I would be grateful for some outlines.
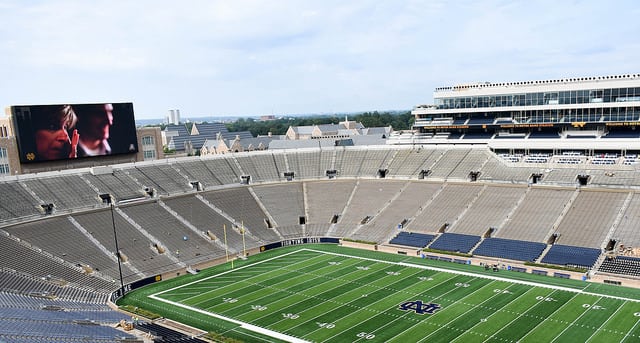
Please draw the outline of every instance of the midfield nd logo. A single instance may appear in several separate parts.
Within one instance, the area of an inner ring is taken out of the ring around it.
[[[433,314],[441,308],[440,304],[430,303],[424,304],[420,299],[415,301],[410,301],[403,303],[399,305],[399,309],[405,311],[413,311],[417,314],[423,315],[426,314]]]

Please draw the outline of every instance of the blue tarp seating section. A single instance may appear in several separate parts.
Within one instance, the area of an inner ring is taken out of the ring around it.
[[[564,265],[579,266],[589,268],[595,264],[601,252],[600,249],[562,245],[553,245],[542,260],[542,263],[546,263],[560,265]]]
[[[443,233],[433,242],[429,248],[433,249],[463,253],[467,253],[479,242],[481,238],[477,236],[463,234],[449,233]]]
[[[480,255],[501,258],[524,261],[534,261],[543,251],[546,247],[546,244],[542,243],[498,238],[486,238],[474,251],[474,255]]]
[[[435,235],[402,231],[388,243],[392,244],[406,246],[417,247],[422,248],[428,245],[433,239]]]

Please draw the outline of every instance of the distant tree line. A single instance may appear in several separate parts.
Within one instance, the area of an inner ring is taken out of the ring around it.
[[[324,116],[294,117],[263,121],[252,118],[241,118],[233,122],[224,124],[230,132],[245,131],[249,131],[255,136],[262,135],[266,135],[270,132],[274,135],[284,135],[290,126],[306,126],[326,124],[336,124],[341,121],[344,121],[344,116],[334,115],[328,115]],[[366,128],[392,126],[394,130],[405,130],[410,129],[414,122],[414,118],[409,111],[403,112],[382,112],[375,111],[349,115],[348,119],[352,121],[361,122]]]

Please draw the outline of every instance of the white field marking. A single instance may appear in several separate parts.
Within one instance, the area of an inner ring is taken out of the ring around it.
[[[559,337],[571,327],[582,317],[586,314],[589,313],[589,309],[584,309],[582,313],[577,317],[568,325],[557,335],[556,336],[551,342],[555,342],[558,338]],[[602,297],[601,297],[598,299],[592,304],[590,305],[592,306],[596,304],[601,300],[602,300]]]
[[[533,310],[538,304],[545,302],[545,299],[556,292],[558,290],[552,290],[552,292],[547,295],[542,299],[535,305],[531,306],[531,307],[514,318],[508,323],[507,323],[501,327],[498,331],[494,332],[493,334],[483,341],[483,343],[488,341],[490,340],[500,332],[502,331],[509,326],[509,325],[523,316],[527,315],[528,312]],[[556,309],[552,314],[556,312],[559,309]],[[561,305],[559,308],[562,307]]]
[[[323,253],[341,256],[346,256],[365,260],[376,261],[385,263],[431,270],[442,272],[471,276],[481,278],[504,281],[512,283],[522,284],[536,287],[547,288],[575,293],[592,295],[598,297],[604,297],[614,299],[636,302],[640,302],[640,299],[636,299],[588,292],[581,289],[577,289],[527,281],[487,275],[481,274],[475,274],[471,272],[467,272],[447,269],[443,268],[422,265],[418,265],[404,262],[397,262],[381,261],[369,258],[362,257],[330,252],[323,252]],[[320,252],[320,251],[308,248],[304,248],[300,250],[306,250]]]
[[[257,285],[262,287],[262,288],[248,293],[244,293],[240,298],[249,297],[253,294],[263,292],[265,288],[276,290],[274,291],[286,292],[292,294],[299,294],[303,296],[307,296],[300,293],[294,293],[289,291],[285,288],[279,288],[274,286],[278,284],[265,285],[266,282],[268,284],[271,279],[267,279],[263,281],[258,283],[250,282],[245,280],[241,281],[248,286],[242,288],[244,288]],[[266,303],[260,300],[264,298],[268,298],[272,293],[266,295],[262,295],[256,299],[248,300],[254,302],[258,301],[262,305],[270,306],[273,304],[283,299],[279,299],[274,301],[267,301]],[[209,310],[213,310],[217,306],[223,304],[216,304],[206,309]],[[307,290],[311,289],[315,287],[321,287],[323,284],[320,284],[309,287]],[[233,310],[234,308],[217,313],[223,314],[227,311]],[[320,268],[321,269],[334,267],[330,265]],[[314,274],[306,273],[300,273],[300,275],[305,275],[307,274],[315,276]],[[287,282],[292,279],[287,279],[280,282]],[[294,287],[295,285],[289,286]],[[236,291],[241,289],[237,289]]]
[[[629,336],[635,337],[635,335],[632,335],[631,332],[633,332],[640,322],[640,320],[638,320],[634,325],[627,333],[620,342],[624,342]]]
[[[492,280],[492,281],[481,287],[475,291],[464,296],[454,301],[446,307],[454,306],[456,304],[461,303],[465,305],[475,306],[469,303],[465,303],[464,300],[473,295],[477,292],[488,286],[490,286],[497,280]],[[440,328],[447,324],[439,324],[435,323],[427,322],[423,320],[419,320],[409,319],[416,321],[418,325],[422,323],[426,323],[430,325],[438,326]],[[399,336],[405,332],[415,328],[415,324],[414,326],[410,327],[396,335]],[[439,311],[428,317],[431,318],[437,315],[441,311]],[[428,292],[428,289],[421,293]],[[507,284],[507,289],[509,286]],[[438,330],[440,329],[435,329]]]
[[[482,319],[477,323],[465,331],[465,333],[468,333],[473,334],[473,328],[474,328],[483,323],[488,321],[491,317],[501,312],[499,308],[498,310],[493,311],[490,315]],[[528,288],[525,292],[521,294],[502,306],[501,309],[511,304],[515,301],[518,300],[527,294],[532,290],[535,288]],[[465,334],[462,334],[452,340],[451,343],[455,342],[456,341]],[[498,296],[503,293],[497,293],[496,296]],[[469,312],[468,310],[465,314]],[[474,307],[474,309],[476,308],[478,307]],[[511,286],[507,287],[508,288]]]
[[[260,277],[266,274],[261,273],[252,276],[245,279],[236,280],[237,283],[232,284],[228,284],[215,289],[210,289],[206,292],[201,293],[203,294],[224,291],[224,294],[228,293],[226,289],[228,287],[236,286],[241,287],[230,291],[237,291],[251,286],[252,285],[259,285],[261,284],[249,281],[255,277]],[[297,264],[304,263],[312,262],[315,258],[326,257],[321,255],[317,255],[307,259],[301,260],[300,261],[273,269],[270,271],[276,271],[283,270],[291,272],[296,272],[288,269],[287,268]],[[196,306],[211,299],[209,298],[193,304],[195,306]],[[217,304],[206,308],[209,310],[214,307],[221,304]],[[187,298],[180,300],[183,301],[187,300],[192,298]],[[289,280],[284,280],[280,282],[285,282]]]
[[[234,271],[241,270],[246,268],[273,260],[281,257],[290,255],[303,250],[295,250],[288,253],[283,253],[285,254],[275,256],[271,258],[260,261],[223,272],[219,274],[214,275],[188,283],[172,288],[153,294],[153,296],[161,295],[161,294],[185,287],[194,284],[211,279],[224,275],[228,274]]]
[[[274,289],[275,291],[284,292],[288,293],[292,295],[299,295],[303,297],[308,298],[285,306],[282,309],[298,304],[299,302],[307,300],[309,298],[316,298],[316,295],[307,295],[303,293],[296,293],[288,290],[284,288],[278,288],[271,286],[263,286],[266,288]],[[268,306],[272,306],[283,299],[279,299],[274,301],[269,301],[265,303],[261,302],[262,305]],[[330,289],[326,289],[321,292],[323,293],[332,290],[343,285],[344,284],[339,284],[334,287]],[[310,287],[304,291],[310,290],[316,287],[322,287],[323,283]],[[257,299],[253,300],[254,302],[266,297],[268,298],[271,295],[264,295]],[[261,291],[263,290],[258,290],[253,292],[242,295],[247,296]],[[267,313],[265,316],[252,319],[254,320],[258,320],[262,318],[271,315]],[[357,270],[353,270],[344,275],[357,272]],[[309,275],[316,276],[316,275],[309,273],[303,273]],[[298,286],[298,284],[291,286],[292,287]],[[220,314],[223,314],[227,311],[224,311]],[[321,299],[324,301],[332,301]],[[321,275],[316,277],[322,277]],[[253,285],[258,285],[257,283]],[[299,312],[301,313],[305,311]]]
[[[360,284],[360,286],[356,287],[356,288],[349,291],[349,292],[356,291],[356,290],[366,286],[369,286],[376,287],[368,284]],[[353,300],[348,303],[344,304],[338,304],[341,306],[349,306],[351,305],[347,305],[352,302],[361,299],[359,298],[354,298]],[[334,302],[336,301],[322,299],[324,303],[325,302]],[[386,275],[376,280],[377,281],[390,276]],[[303,311],[299,312],[302,313],[312,308],[308,308]],[[315,315],[313,319],[317,318],[318,317],[322,315]],[[319,304],[312,306],[314,307],[318,306],[322,303],[317,303]],[[355,273],[359,270],[354,270],[351,272]],[[315,296],[307,296],[310,298],[315,298]],[[343,285],[337,285],[335,288],[342,286]],[[382,287],[378,287],[378,289],[384,288]],[[304,321],[308,323],[309,320]],[[273,325],[277,323],[278,322],[271,324]],[[303,322],[299,325],[304,324]],[[380,299],[381,300],[385,298]],[[411,274],[414,275],[416,274]],[[306,333],[305,336],[307,335]]]
[[[447,273],[483,278],[527,285],[537,287],[548,288],[576,293],[592,295],[598,297],[604,297],[635,302],[640,302],[640,299],[634,299],[616,296],[604,295],[566,287],[556,286],[526,281],[486,275],[479,275],[468,272],[459,271],[436,267],[420,265],[416,265],[404,262],[393,262],[345,254],[323,251],[307,248],[302,248],[267,259],[233,269],[214,275],[153,294],[148,296],[150,298],[204,314],[238,324],[247,329],[256,328],[256,331],[271,337],[280,338],[269,333],[280,335],[288,336],[280,333],[222,316],[189,306],[157,297],[158,295],[200,282],[220,276],[225,275],[237,270],[240,270],[267,262],[276,259],[303,251],[309,251],[318,253],[345,257],[371,261],[376,262],[437,271]],[[294,342],[307,342],[294,337],[288,337]]]
[[[617,308],[615,312],[608,317],[607,320],[602,323],[599,328],[595,330],[593,334],[585,341],[585,343],[589,341],[600,331],[601,331],[605,324],[607,324],[620,310],[625,304],[624,302],[622,305]]]
[[[271,337],[290,342],[295,343],[307,343],[309,342],[298,338],[264,328],[254,325],[246,323],[226,317],[197,308],[186,305],[176,302],[157,297],[156,295],[150,295],[149,298],[169,304],[196,312],[212,317],[230,322],[238,325],[245,329],[260,333]]]
[[[407,311],[393,320],[392,320],[382,326],[377,328],[370,333],[375,333],[379,331],[385,327],[401,319],[407,319],[403,317],[410,315],[411,311]],[[496,280],[491,280],[490,282],[482,286],[476,290],[465,296],[460,299],[461,300],[466,298],[486,287],[494,283]],[[450,290],[430,300],[429,302],[434,302],[442,298],[451,292],[455,291],[459,287],[455,287]],[[497,295],[499,294],[494,294],[490,299]],[[474,279],[467,281],[468,282],[472,282]],[[483,303],[479,303],[478,306]],[[438,313],[434,313],[434,315],[436,314]],[[474,308],[477,306],[472,307]]]
[[[430,290],[437,286],[441,285],[450,280],[456,276],[444,280],[436,285],[434,285],[419,293],[421,294],[425,293]],[[378,311],[367,308],[372,305],[376,303],[372,303],[362,308],[373,312],[377,315],[383,313]],[[455,287],[450,290],[446,292],[431,300],[432,301],[440,298],[453,291],[457,289],[457,287]],[[395,319],[389,322],[382,326],[383,327],[399,319],[408,314],[408,313],[404,313]],[[343,317],[341,319],[347,318],[354,313],[360,311],[361,309],[358,310]],[[343,332],[339,332],[327,339],[330,339],[337,336]],[[380,327],[368,333],[373,333],[379,330],[382,327]],[[410,277],[414,276],[418,273],[414,273],[409,276]],[[387,298],[385,297],[375,302],[377,302]],[[473,279],[469,281],[470,283]],[[306,337],[306,335],[302,337]]]
[[[493,293],[493,295],[480,302],[479,304],[472,305],[470,309],[450,320],[445,324],[437,325],[440,327],[428,335],[420,339],[418,342],[424,341],[438,332],[443,329],[448,329],[451,323],[455,321],[464,316],[471,311],[480,307],[492,300],[494,297],[498,297],[502,293]],[[477,292],[481,290],[479,289],[466,296],[461,299],[465,299]],[[498,281],[497,279],[493,281]],[[507,286],[507,288],[509,287],[511,286]]]
[[[246,268],[252,266],[252,264],[240,267],[236,269],[232,269],[219,274],[214,275],[179,286],[156,293],[155,295],[160,295],[160,294],[172,291],[188,286],[209,280],[210,280],[219,276],[228,274],[238,269],[242,268]],[[230,283],[215,289],[210,289],[206,292],[201,293],[200,295],[208,293],[212,291],[218,291],[226,287],[232,286],[234,283]],[[269,261],[275,258],[279,258],[281,256],[277,256],[266,260],[256,262],[256,264],[260,263],[264,263]],[[305,259],[297,262],[295,264],[299,263],[308,262],[310,259]],[[277,270],[278,268],[282,268],[293,265],[291,264],[287,264],[272,270]],[[282,256],[286,256],[292,253],[295,253],[296,251],[295,251],[281,255]],[[194,297],[191,297],[180,300],[183,301],[188,300]],[[257,273],[253,277],[257,277],[263,274]],[[177,293],[176,295],[181,295],[181,293]],[[318,257],[317,255],[313,258]]]
[[[430,285],[432,286],[419,293],[408,293],[409,294],[414,296],[418,296],[418,295],[428,291],[450,280],[456,276],[451,277],[447,278],[436,284]],[[368,305],[364,307],[360,307],[359,309],[365,309],[368,311],[372,312],[377,315],[384,312],[377,311],[369,308],[368,307],[376,302]],[[350,304],[350,303],[359,299],[358,297],[347,303],[340,303],[334,302],[341,306],[354,306]],[[350,313],[342,317],[336,319],[332,322],[336,323],[339,320],[343,320],[352,314]],[[319,328],[309,332],[302,337],[306,337],[321,329]],[[314,316],[312,319],[308,320],[304,323],[300,323],[298,326],[306,323],[307,322],[314,321],[318,316]],[[379,289],[383,289],[385,287],[376,287]],[[401,292],[407,293],[406,291],[402,290]],[[412,274],[409,276],[413,276],[416,274]],[[384,298],[377,300],[379,301],[384,299]]]
[[[533,332],[540,326],[544,323],[548,321],[554,315],[561,310],[566,306],[572,302],[578,295],[579,294],[575,294],[569,299],[561,306],[544,319],[541,321],[533,328],[524,335],[524,336],[520,337],[519,341],[520,341],[529,335]]]

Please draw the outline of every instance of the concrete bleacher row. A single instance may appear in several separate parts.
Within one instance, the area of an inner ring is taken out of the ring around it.
[[[0,182],[0,228],[7,233],[0,236],[0,258],[4,261],[0,274],[0,302],[11,304],[8,308],[32,308],[32,303],[2,298],[2,291],[51,298],[52,303],[79,308],[104,302],[109,291],[118,288],[117,255],[123,258],[122,270],[125,283],[224,257],[226,249],[231,255],[287,238],[327,236],[442,250],[505,259],[593,268],[607,242],[611,239],[631,247],[640,245],[636,232],[640,210],[640,193],[636,193],[640,178],[631,166],[615,166],[618,170],[593,169],[588,187],[576,187],[576,175],[586,172],[568,165],[547,170],[527,165],[512,167],[485,148],[413,148],[377,147],[369,150],[355,148],[313,149],[233,154],[208,158],[187,158],[115,167],[112,173],[94,175],[89,171],[17,178]],[[598,270],[609,273],[640,276],[640,262],[619,257],[604,261]],[[0,325],[19,327],[37,336],[36,324],[22,318],[0,318]],[[113,195],[117,204],[112,212],[99,196],[105,193]],[[64,335],[67,329],[45,321],[44,327]],[[42,204],[54,203],[55,209],[51,215],[44,215]],[[538,184],[531,184],[529,178],[534,172],[544,175]],[[113,223],[118,233],[119,254],[114,250]],[[98,313],[86,317],[112,319],[113,313]],[[476,183],[468,179],[471,171],[478,173]],[[251,177],[248,185],[241,185],[242,175]],[[336,170],[335,179],[327,177],[327,170]],[[402,238],[396,237],[400,225]],[[415,237],[426,238],[416,243]]]
[[[510,167],[485,148],[378,148],[367,150],[355,148],[315,149],[234,154],[209,158],[188,158],[116,167],[111,174],[94,175],[85,170],[77,173],[11,180],[0,183],[0,189],[12,194],[0,200],[0,219],[6,231],[68,263],[57,277],[81,285],[92,285],[98,280],[105,289],[114,288],[113,280],[117,278],[111,213],[98,194],[111,193],[117,201],[136,199],[140,201],[118,205],[113,219],[118,229],[121,256],[127,257],[122,269],[126,281],[130,281],[224,256],[226,247],[233,253],[283,239],[304,236],[346,237],[381,243],[389,241],[397,231],[398,224],[416,233],[435,234],[442,229],[447,232],[433,243],[444,244],[448,235],[459,234],[478,238],[488,232],[496,238],[545,244],[554,233],[559,244],[600,250],[608,237],[631,240],[633,220],[624,220],[640,207],[640,201],[632,190],[608,189],[583,189],[555,187],[574,182],[575,175],[585,172],[568,167],[555,174],[556,169],[547,173],[552,186],[545,186],[544,177],[539,185],[528,186],[528,176],[539,169]],[[461,236],[451,236],[456,251],[469,252],[480,240],[464,245]],[[41,276],[42,271],[17,262],[10,267],[28,275]],[[41,214],[40,204],[52,202],[56,209],[51,217]],[[83,265],[100,272],[102,276],[96,277],[82,272]],[[479,171],[477,182],[468,181],[469,171]],[[248,186],[239,184],[243,175],[252,176]],[[54,257],[45,257],[44,263],[61,265]],[[326,170],[336,170],[337,179],[329,180]],[[292,182],[287,182],[283,171],[293,171]],[[205,188],[200,192],[190,184],[197,181]],[[377,178],[381,169],[386,170],[385,179]],[[20,223],[20,218],[41,220]],[[74,192],[66,191],[71,183]]]

